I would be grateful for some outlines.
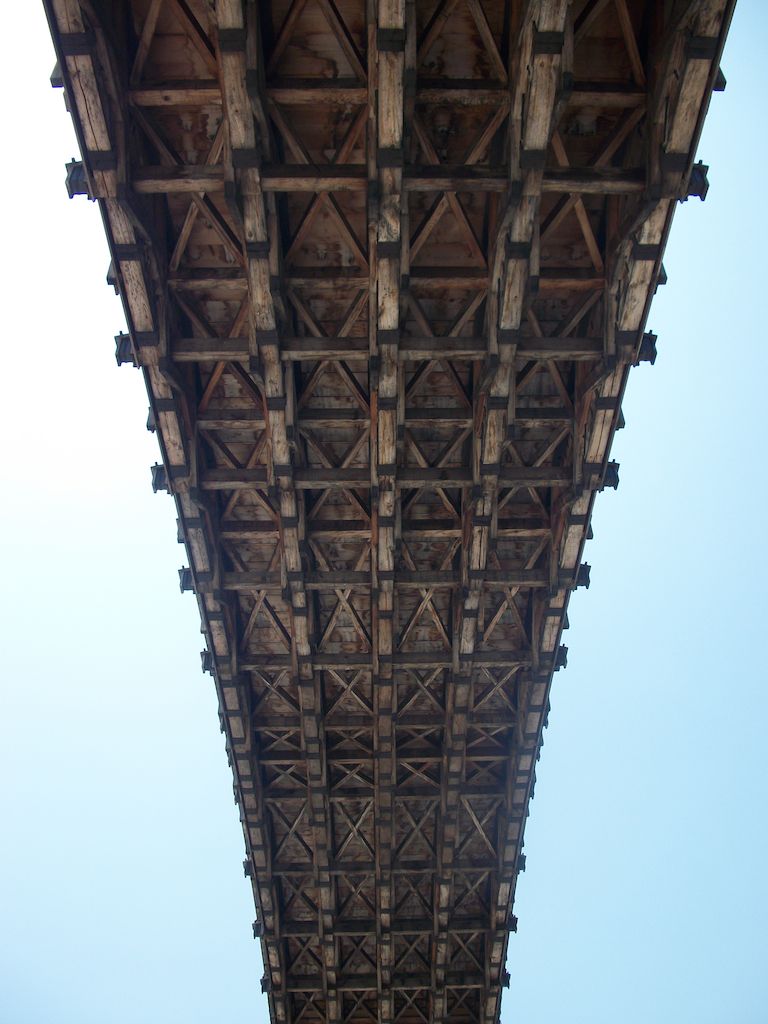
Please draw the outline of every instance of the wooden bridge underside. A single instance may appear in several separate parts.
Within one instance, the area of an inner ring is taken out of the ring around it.
[[[274,1022],[488,1022],[497,1020],[515,887],[553,672],[565,661],[560,643],[570,591],[589,579],[581,560],[595,494],[617,478],[609,453],[630,366],[656,353],[644,326],[676,200],[705,187],[692,163],[731,12],[729,0],[655,3],[636,0],[131,0],[45,0],[84,166],[70,166],[70,187],[99,199],[130,333],[117,339],[118,361],[134,361],[144,373],[163,459],[152,479],[174,495],[190,563],[181,585],[197,593],[239,804],[265,965],[264,987]]]

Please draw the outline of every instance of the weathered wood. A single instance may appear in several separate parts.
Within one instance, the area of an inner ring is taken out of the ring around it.
[[[197,107],[203,105],[211,105],[216,106],[221,104],[221,92],[218,82],[214,80],[209,81],[192,80],[165,83],[131,89],[128,94],[129,101],[139,107]]]
[[[648,32],[652,11],[644,0],[532,0],[508,5],[462,0],[294,0],[283,2],[125,0],[131,40],[118,34],[104,0],[45,0],[90,194],[100,203],[129,330],[118,339],[118,360],[141,366],[164,461],[153,470],[154,486],[172,491],[189,557],[181,584],[197,591],[206,641],[202,667],[213,674],[241,816],[271,1019],[277,1024],[496,1023],[525,825],[552,681],[567,659],[561,640],[571,591],[590,582],[582,555],[596,494],[619,475],[608,457],[630,368],[637,360],[676,200],[684,195],[733,4],[728,0],[692,0],[673,21]]]
[[[365,166],[336,164],[328,168],[284,165],[265,165],[260,168],[261,185],[265,192],[324,192],[367,191],[368,183]],[[547,170],[542,181],[542,192],[562,192],[600,195],[641,193],[645,187],[644,170],[626,171],[614,168],[570,168],[566,170]],[[407,170],[403,176],[403,186],[406,192],[505,192],[509,184],[507,176],[487,167],[432,168],[411,172]],[[159,168],[146,167],[133,178],[133,187],[139,194],[167,194],[198,191],[224,191],[224,168],[212,166],[191,167]]]

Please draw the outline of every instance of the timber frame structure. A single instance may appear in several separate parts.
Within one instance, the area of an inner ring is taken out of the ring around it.
[[[676,201],[706,192],[705,168],[692,164],[732,11],[730,0],[63,0],[45,0],[63,85],[83,155],[67,167],[70,192],[98,198],[112,255],[110,278],[123,298],[129,333],[117,338],[117,360],[142,367],[163,460],[153,468],[153,485],[173,494],[189,562],[180,584],[197,595],[235,784],[265,966],[263,984],[275,1024],[484,1022],[498,1020],[516,881],[554,670],[566,664],[561,638],[570,591],[590,580],[582,555],[596,492],[619,481],[609,454],[630,367],[655,357],[655,338],[644,330]]]

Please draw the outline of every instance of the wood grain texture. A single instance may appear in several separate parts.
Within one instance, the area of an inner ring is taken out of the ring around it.
[[[636,364],[677,198],[683,198],[733,6],[728,0],[695,0],[665,23],[644,0],[214,0],[45,1],[90,191],[100,203],[129,329],[119,354],[141,368],[190,565],[181,582],[196,593],[240,810],[271,1017],[277,1024],[494,1024],[498,1019],[524,834],[554,672],[566,662],[561,640],[570,593],[590,578],[581,561],[596,494],[616,481],[609,453],[630,369]]]

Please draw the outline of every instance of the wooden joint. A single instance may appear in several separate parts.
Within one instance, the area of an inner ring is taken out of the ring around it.
[[[377,163],[380,168],[402,168],[404,163],[404,156],[402,147],[383,147],[377,149]]]
[[[508,238],[506,242],[505,250],[507,258],[511,260],[529,260],[531,253],[531,245],[530,241],[514,241]]]
[[[715,59],[717,55],[719,46],[719,39],[715,36],[710,37],[706,36],[692,36],[686,41],[685,50],[685,54],[686,60],[702,60],[711,61]]]
[[[687,168],[689,158],[687,153],[678,153],[662,150],[660,157],[660,167],[663,172],[674,174],[683,174]]]
[[[65,57],[86,56],[91,56],[94,45],[94,36],[92,32],[88,31],[80,33],[61,33],[59,37],[60,48],[62,53]]]
[[[265,402],[267,411],[285,411],[287,400],[285,395],[280,395],[278,396],[267,396]]]
[[[402,248],[400,241],[385,241],[383,242],[378,242],[376,248],[377,257],[380,259],[400,259]]]
[[[278,333],[276,329],[270,329],[268,330],[257,330],[254,332],[255,336],[256,344],[261,347],[274,347],[278,345],[279,341]]]
[[[595,402],[595,408],[599,411],[605,411],[616,412],[620,405],[620,398],[617,396],[599,396]]]
[[[400,340],[400,331],[397,329],[380,329],[377,330],[377,342],[380,347],[388,347],[386,346],[397,348]]]
[[[544,55],[542,54],[556,55],[561,53],[564,46],[565,39],[565,35],[563,31],[540,31],[536,28],[533,33],[533,45],[532,50],[534,55]]]
[[[501,328],[497,331],[497,341],[500,346],[513,345],[517,345],[520,339],[520,333],[519,329]]]
[[[245,247],[246,256],[250,259],[268,259],[270,254],[270,244],[268,240],[256,240],[246,242]]]
[[[403,53],[405,49],[406,34],[404,29],[396,28],[378,28],[376,39],[377,49],[381,52]]]
[[[95,171],[111,171],[117,169],[117,155],[114,150],[87,150],[86,155],[86,161],[89,167]]]
[[[638,261],[656,262],[659,258],[661,253],[661,246],[658,244],[644,244],[636,242],[633,246],[632,251],[632,258]]]
[[[637,340],[637,331],[628,330],[630,331],[617,331],[615,335],[616,346],[619,351],[634,350]]]
[[[218,32],[218,41],[219,49],[222,54],[244,52],[246,44],[246,34],[245,30],[240,28],[224,29],[220,28]]]
[[[142,255],[141,249],[136,243],[130,244],[115,244],[113,247],[114,257],[119,262],[137,262],[141,261]]]
[[[486,406],[489,410],[498,411],[506,411],[508,407],[508,399],[504,396],[488,396],[486,400]]]
[[[255,148],[239,148],[237,149],[232,149],[231,156],[232,160],[232,164],[235,169],[258,168],[261,164],[261,155],[259,150]]]
[[[520,153],[520,165],[523,170],[543,171],[546,163],[547,150],[522,149]]]

